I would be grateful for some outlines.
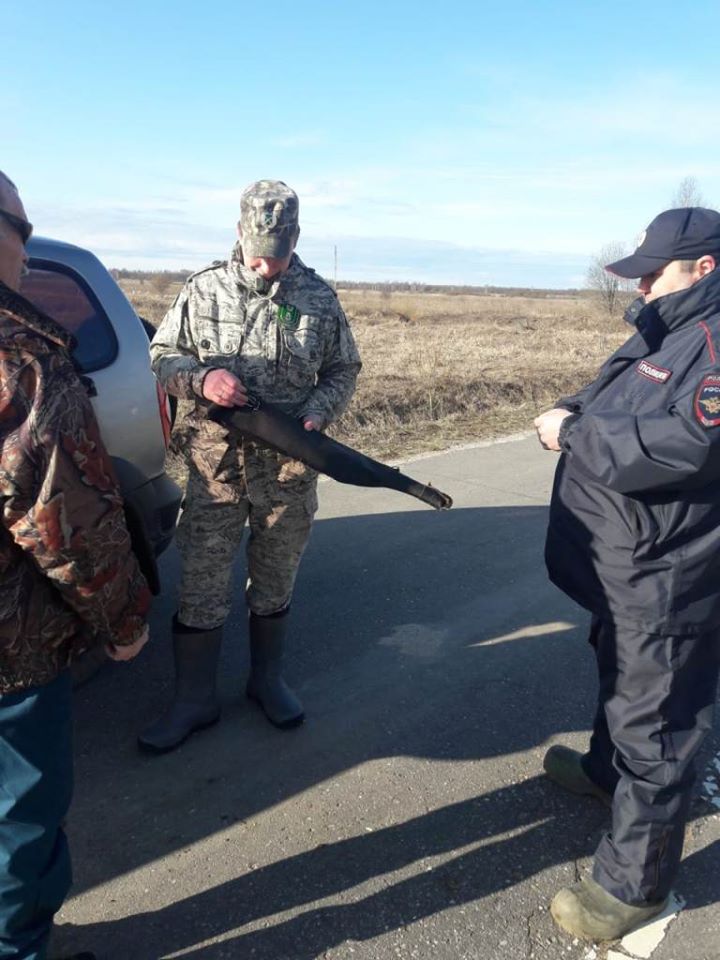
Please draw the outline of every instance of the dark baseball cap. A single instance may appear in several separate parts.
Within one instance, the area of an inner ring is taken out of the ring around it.
[[[696,259],[706,255],[720,256],[720,213],[712,209],[700,207],[689,207],[667,210],[657,216],[645,230],[634,253],[628,257],[607,265],[605,269],[623,278],[638,278],[659,270],[671,261]]]

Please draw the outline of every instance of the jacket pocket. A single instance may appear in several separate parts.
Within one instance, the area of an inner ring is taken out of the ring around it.
[[[282,329],[283,365],[289,382],[294,386],[303,387],[314,385],[317,372],[321,364],[322,356],[322,346],[320,338],[315,330],[309,327],[304,327],[296,330],[290,330]]]
[[[201,362],[206,362],[220,353],[219,342],[218,304],[204,303],[198,308],[195,318],[193,335],[198,356]]]

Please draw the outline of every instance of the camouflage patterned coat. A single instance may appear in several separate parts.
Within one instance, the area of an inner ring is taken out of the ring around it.
[[[28,302],[0,282],[0,654],[0,695],[50,682],[76,654],[97,643],[131,644],[141,635],[151,596],[131,549],[118,486],[91,407],[68,353],[71,337]]]
[[[277,404],[294,416],[316,415],[325,426],[341,414],[351,398],[361,364],[349,325],[333,290],[294,254],[286,273],[269,285],[242,264],[240,251],[237,245],[229,262],[219,262],[190,278],[156,332],[151,348],[153,369],[167,391],[177,397],[200,400],[205,376],[215,367],[232,371],[249,391]],[[202,422],[202,432],[221,439],[227,434],[222,427],[202,419],[202,408],[196,408],[195,420]]]

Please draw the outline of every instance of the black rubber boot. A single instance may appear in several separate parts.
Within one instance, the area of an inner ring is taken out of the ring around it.
[[[303,723],[305,717],[302,705],[281,676],[284,650],[288,627],[288,609],[278,614],[267,616],[260,616],[250,612],[249,627],[251,662],[251,670],[246,692],[248,697],[260,705],[270,722],[280,729],[288,729],[296,727]]]
[[[152,753],[165,753],[178,747],[193,733],[212,725],[220,719],[220,709],[216,688],[216,677],[222,637],[222,626],[208,631],[187,627],[175,619],[173,635],[175,669],[175,697],[173,703],[164,715],[139,735],[138,743],[141,750]]]

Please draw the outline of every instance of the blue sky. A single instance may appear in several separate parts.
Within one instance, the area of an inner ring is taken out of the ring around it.
[[[555,287],[583,285],[588,258],[607,242],[631,242],[655,214],[669,205],[682,178],[694,176],[707,203],[720,205],[720,109],[716,88],[720,3],[703,0],[684,7],[668,2],[480,2],[435,3],[365,0],[361,3],[285,2],[124,2],[36,0],[31,6],[2,2],[3,49],[0,61],[0,166],[17,182],[38,232],[91,247],[107,265],[145,268],[196,267],[225,256],[233,241],[240,191],[249,181],[268,176],[286,180],[300,195],[302,233],[297,252],[321,273],[332,276],[334,247],[338,248],[338,278]]]

